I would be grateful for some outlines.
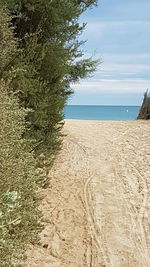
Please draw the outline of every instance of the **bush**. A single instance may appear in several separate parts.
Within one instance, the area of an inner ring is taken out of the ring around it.
[[[96,3],[96,0],[77,1],[59,0],[45,0],[41,1],[29,0],[0,0],[6,4],[12,17],[11,22],[14,28],[14,36],[19,40],[18,45],[22,52],[15,59],[11,67],[15,70],[15,75],[12,79],[11,87],[15,91],[19,91],[18,96],[22,107],[32,109],[32,112],[28,114],[27,120],[31,123],[28,131],[25,135],[26,137],[34,140],[33,145],[33,149],[36,155],[45,155],[46,160],[50,158],[50,166],[52,162],[54,154],[60,149],[62,138],[61,131],[63,124],[62,122],[64,118],[63,113],[63,109],[67,101],[68,97],[72,92],[71,88],[71,84],[76,82],[90,75],[96,69],[97,61],[93,61],[91,58],[83,59],[82,56],[83,55],[81,45],[85,42],[79,41],[79,36],[85,27],[85,23],[80,25],[79,20],[80,15],[89,7]]]
[[[21,255],[25,244],[36,238],[37,234],[41,228],[40,223],[40,215],[38,209],[38,200],[36,194],[37,187],[36,184],[38,176],[35,167],[36,163],[32,153],[28,152],[32,149],[29,141],[22,138],[23,133],[26,129],[25,118],[28,112],[20,108],[16,97],[10,93],[11,91],[8,85],[4,80],[7,77],[11,81],[9,73],[14,59],[19,51],[17,48],[17,41],[14,39],[13,34],[12,27],[10,27],[10,22],[11,18],[8,16],[5,8],[0,7],[0,63],[1,61],[0,70],[0,126],[1,124],[0,131],[0,266],[2,267],[13,266],[13,261]]]
[[[0,228],[0,266],[13,266],[11,262],[13,258],[20,254],[23,249],[24,245],[34,239],[40,229],[39,218],[39,212],[37,208],[38,203],[36,193],[37,187],[36,185],[37,175],[35,171],[35,162],[32,154],[28,152],[29,145],[27,140],[22,139],[22,135],[24,131],[25,127],[24,119],[25,115],[25,111],[18,106],[17,99],[13,96],[8,96],[7,92],[8,88],[5,83],[1,81],[0,84],[0,157]]]

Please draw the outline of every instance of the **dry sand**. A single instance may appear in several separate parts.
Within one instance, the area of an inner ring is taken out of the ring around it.
[[[28,252],[27,267],[102,267],[106,266],[121,267],[146,267],[150,266],[150,257],[149,253],[150,243],[149,229],[150,223],[149,191],[150,185],[150,122],[140,121],[121,122],[109,121],[90,121],[66,120],[64,131],[66,135],[64,141],[63,148],[53,168],[50,172],[51,180],[51,187],[42,191],[44,198],[41,207],[46,220],[45,228],[41,234],[41,245],[31,246]]]

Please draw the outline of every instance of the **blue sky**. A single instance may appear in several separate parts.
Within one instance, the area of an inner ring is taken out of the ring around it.
[[[80,82],[80,84],[76,84],[71,87],[76,91],[67,104],[80,105],[140,105],[143,98],[143,94],[146,89],[150,87],[150,15],[150,0],[98,0],[98,8],[89,9],[81,18],[81,22],[87,22],[87,26],[86,29],[82,35],[82,39],[87,41],[83,48],[85,57],[92,55],[95,58],[100,58],[102,62],[93,76]]]

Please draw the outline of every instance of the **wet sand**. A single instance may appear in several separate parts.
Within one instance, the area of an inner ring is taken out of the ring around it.
[[[45,228],[41,234],[41,244],[29,247],[28,253],[27,267],[102,267],[106,266],[121,267],[146,267],[150,266],[150,235],[149,231],[150,221],[150,209],[149,205],[150,191],[150,121],[126,121],[122,122],[110,121],[96,121],[66,120],[64,130],[65,136],[62,150],[59,155],[50,173],[51,181],[50,187],[40,192],[44,197],[41,207],[44,217],[47,221],[45,224]]]

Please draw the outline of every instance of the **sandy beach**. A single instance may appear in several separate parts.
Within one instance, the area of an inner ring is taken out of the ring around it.
[[[150,234],[149,230],[150,222],[149,192],[150,184],[150,121],[96,121],[66,120],[64,130],[65,135],[62,149],[50,173],[51,181],[50,187],[40,192],[44,198],[40,207],[46,220],[45,227],[41,234],[41,244],[37,245],[31,245],[27,253],[28,255],[27,267],[107,267],[146,267],[150,266]]]

